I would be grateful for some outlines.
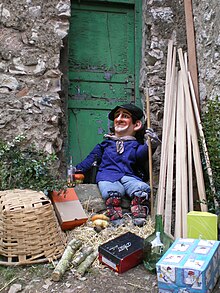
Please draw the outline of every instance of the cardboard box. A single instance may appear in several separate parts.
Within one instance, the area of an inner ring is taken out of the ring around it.
[[[156,265],[158,285],[159,293],[179,292],[186,293],[211,293],[220,275],[220,243],[219,241],[183,238],[178,238],[169,249],[157,263]]]
[[[75,188],[69,188],[64,192],[60,193],[56,192],[52,192],[51,198],[54,208],[56,214],[62,230],[69,230],[84,223],[88,220],[88,218],[82,206],[74,189]]]
[[[187,214],[187,237],[190,238],[200,239],[209,240],[218,240],[218,216],[214,214],[207,212],[196,211],[192,211]]]
[[[140,237],[130,232],[124,234],[98,247],[99,255],[99,261],[118,273],[122,273],[128,270],[137,265],[143,261],[143,239]]]

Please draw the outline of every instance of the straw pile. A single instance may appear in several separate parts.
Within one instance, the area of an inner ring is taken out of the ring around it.
[[[154,223],[150,217],[148,217],[146,225],[142,227],[134,226],[130,217],[128,216],[125,220],[125,224],[118,227],[113,227],[115,226],[110,225],[99,233],[96,232],[92,226],[91,220],[88,220],[85,224],[78,227],[70,231],[67,231],[67,237],[69,241],[74,238],[82,241],[83,245],[93,247],[94,251],[96,249],[101,245],[117,237],[126,233],[127,232],[131,232],[145,239],[149,235],[154,232]],[[93,266],[102,267],[99,263],[97,259],[93,264]]]

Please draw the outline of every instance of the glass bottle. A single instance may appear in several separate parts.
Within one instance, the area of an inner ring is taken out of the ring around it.
[[[162,215],[156,215],[155,218],[155,231],[144,240],[143,255],[143,262],[146,269],[151,272],[154,273],[156,272],[156,264],[163,255],[169,248],[172,244],[173,243],[173,239],[168,235],[164,232],[163,224],[162,219]]]
[[[92,162],[91,177],[90,183],[96,183],[96,177],[99,165],[98,167],[98,158],[97,154],[95,154],[93,164]]]
[[[69,165],[68,163],[67,172],[67,181],[68,187],[73,187],[74,185],[74,177],[75,169],[72,162],[72,156],[70,156]]]

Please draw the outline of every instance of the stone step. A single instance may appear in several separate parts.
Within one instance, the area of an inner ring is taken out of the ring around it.
[[[77,184],[74,188],[83,207],[86,211],[94,213],[98,213],[103,212],[106,210],[105,201],[102,199],[101,194],[98,188],[97,184]],[[129,198],[123,198],[122,203],[122,208],[126,209],[130,207],[130,202]]]
[[[81,203],[83,207],[86,211],[94,213],[98,213],[103,211],[106,210],[105,203],[100,194],[97,184],[77,184],[74,188]]]

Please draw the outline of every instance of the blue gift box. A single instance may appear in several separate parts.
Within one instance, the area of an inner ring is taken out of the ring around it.
[[[185,238],[178,238],[157,263],[156,266],[158,285],[159,293],[181,293],[211,293],[220,275],[220,242],[212,240],[193,239]]]

